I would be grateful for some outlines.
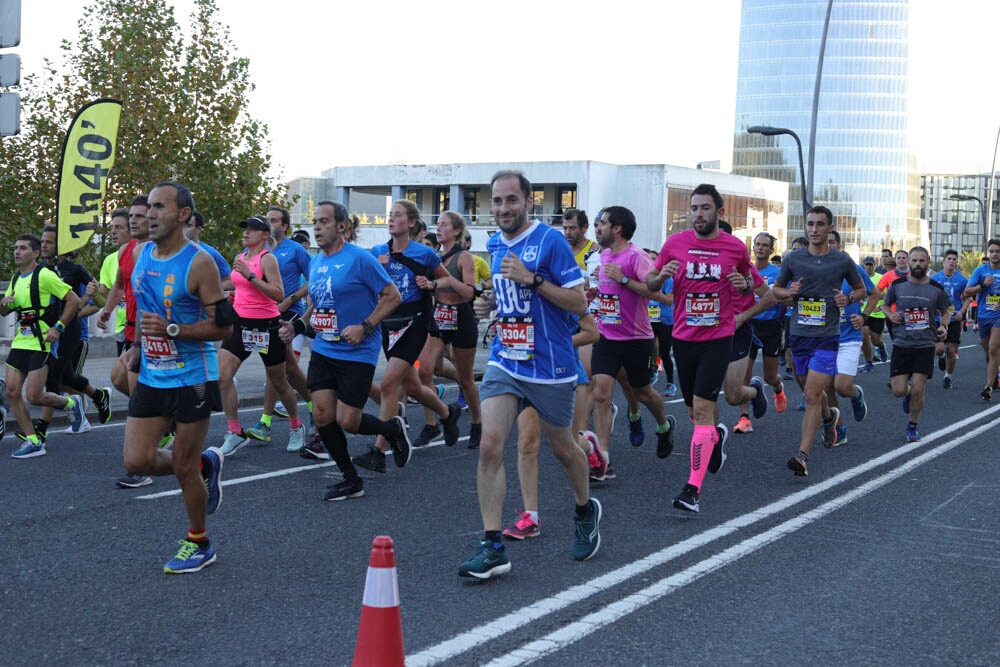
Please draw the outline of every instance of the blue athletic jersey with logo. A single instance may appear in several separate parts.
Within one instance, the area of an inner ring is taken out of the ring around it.
[[[316,335],[311,344],[312,351],[327,357],[376,365],[381,347],[381,327],[377,326],[359,345],[351,345],[341,338],[340,333],[346,327],[359,324],[373,312],[381,292],[392,280],[378,260],[366,251],[352,244],[346,244],[339,252],[328,256],[321,252],[312,258],[308,273],[309,295],[314,306],[309,321]]]
[[[524,232],[509,241],[500,232],[488,239],[487,248],[491,255],[491,271],[497,303],[497,333],[491,349],[489,364],[499,367],[515,378],[531,382],[571,382],[577,379],[577,353],[571,337],[577,326],[573,315],[557,307],[527,286],[504,277],[501,272],[501,262],[509,253],[519,257],[527,269],[544,277],[546,281],[565,288],[581,285],[585,278],[564,235],[560,231],[534,220]]]
[[[991,269],[989,264],[983,264],[974,270],[968,281],[968,287],[983,286],[982,291],[977,294],[978,312],[977,318],[991,322],[1000,317],[1000,269]],[[993,276],[993,284],[989,287],[984,287],[982,282],[987,276]]]
[[[386,271],[401,294],[403,304],[420,301],[423,297],[422,290],[416,285],[414,272],[401,263],[391,258],[385,266]],[[402,254],[420,264],[428,267],[432,270],[441,264],[440,259],[436,252],[429,247],[411,240]],[[388,243],[375,246],[371,249],[371,254],[377,258],[382,255],[390,253]]]
[[[312,258],[302,245],[288,238],[286,238],[273,249],[272,253],[278,261],[279,269],[282,280],[285,298],[301,287],[303,277],[308,276]],[[290,306],[289,310],[301,315],[304,311],[305,307],[302,300],[298,300]]]
[[[950,277],[946,275],[943,271],[939,271],[931,277],[944,288],[955,311],[961,310],[963,302],[963,293],[968,285],[969,281],[961,272],[957,271]]]
[[[863,340],[863,333],[862,329],[854,329],[850,321],[850,315],[862,314],[866,298],[847,305],[841,310],[840,329],[840,342],[857,342]],[[858,265],[859,274],[868,294],[876,287],[862,266]],[[845,295],[850,294],[853,290],[845,279],[842,284],[842,290]]]
[[[773,320],[781,318],[786,313],[786,308],[780,304],[778,304],[759,314],[752,319],[757,320]],[[764,269],[759,269],[758,271],[769,287],[773,285],[780,270],[779,266],[769,263]],[[759,296],[755,299],[759,302]]]
[[[137,339],[141,340],[142,351],[139,381],[148,386],[160,388],[172,388],[192,386],[219,379],[217,352],[213,341],[200,341],[140,335],[142,312],[156,313],[169,323],[194,324],[207,318],[202,301],[188,292],[188,275],[195,256],[203,250],[189,240],[184,247],[170,258],[158,259],[153,257],[154,243],[145,243],[135,264],[131,279],[139,316]]]
[[[228,262],[217,249],[210,245],[205,243],[200,242],[196,244],[211,256],[215,263],[219,271],[221,279],[224,280],[231,275],[231,268]]]

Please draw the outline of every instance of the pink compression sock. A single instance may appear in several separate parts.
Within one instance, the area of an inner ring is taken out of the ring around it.
[[[297,417],[289,419],[289,425],[290,429],[295,429],[299,428],[302,424],[301,425],[301,420]]]
[[[229,431],[238,434],[242,433],[242,428],[239,420],[238,419],[234,420],[227,420],[227,426]]]
[[[698,488],[700,492],[710,458],[714,448],[718,441],[718,434],[714,426],[706,425],[695,425],[691,442],[690,467],[690,474],[688,483]]]

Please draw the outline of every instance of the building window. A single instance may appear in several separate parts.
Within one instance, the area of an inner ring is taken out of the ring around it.
[[[575,186],[563,186],[558,189],[558,205],[561,210],[564,211],[570,208],[576,208],[577,204],[577,190]]]
[[[405,193],[405,198],[413,203],[418,209],[422,208],[422,196],[423,192],[420,190],[407,190]]]
[[[434,209],[433,214],[436,216],[450,208],[450,188],[435,188],[434,193]]]
[[[540,188],[533,188],[533,206],[531,212],[531,216],[536,217],[543,215],[544,193],[544,189]]]
[[[480,191],[477,189],[466,189],[464,193],[464,212],[469,218],[470,222],[475,222],[479,214],[479,201]]]

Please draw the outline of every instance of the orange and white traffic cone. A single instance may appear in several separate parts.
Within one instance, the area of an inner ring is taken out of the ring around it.
[[[363,604],[352,667],[404,667],[404,655],[400,604],[395,563],[393,540],[387,536],[376,536],[373,541],[364,594]]]

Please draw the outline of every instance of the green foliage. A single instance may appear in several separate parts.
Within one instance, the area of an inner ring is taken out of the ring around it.
[[[968,278],[977,267],[980,266],[983,253],[975,251],[966,250],[961,252],[958,263],[958,271]]]
[[[248,115],[248,94],[254,89],[248,74],[249,61],[234,54],[228,29],[218,21],[215,0],[197,0],[187,24],[180,27],[167,0],[102,0],[85,5],[76,41],[63,40],[61,67],[46,59],[42,72],[26,74],[22,88],[22,134],[0,142],[0,247],[11,249],[16,234],[37,230],[55,217],[58,172],[65,132],[75,113],[86,103],[102,96],[120,99],[123,103],[115,166],[108,181],[107,211],[127,206],[134,195],[147,194],[156,181],[176,180],[190,187],[207,224],[202,238],[231,259],[242,246],[238,222],[275,204],[288,205],[286,188],[267,173],[272,165],[266,126]],[[106,219],[88,246],[80,250],[80,261],[94,271],[111,248]],[[0,277],[13,271],[11,252],[0,252]]]

